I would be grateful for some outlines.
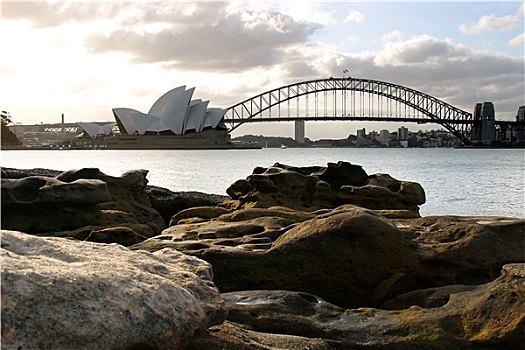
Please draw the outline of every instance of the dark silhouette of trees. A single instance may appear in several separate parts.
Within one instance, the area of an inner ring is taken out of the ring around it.
[[[0,137],[2,146],[7,146],[20,145],[21,143],[20,141],[14,133],[9,130],[8,125],[12,123],[12,121],[11,117],[9,113],[5,111],[1,111],[1,133]]]

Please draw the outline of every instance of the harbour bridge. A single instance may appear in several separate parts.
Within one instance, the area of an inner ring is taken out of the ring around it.
[[[304,121],[378,121],[424,123],[436,123],[441,125],[467,146],[476,143],[488,144],[494,141],[495,129],[498,125],[506,130],[516,128],[523,130],[525,123],[496,121],[494,117],[494,106],[489,102],[475,104],[474,113],[467,112],[422,92],[403,86],[383,81],[346,77],[304,81],[280,87],[254,96],[228,108],[223,121],[230,126],[230,132],[245,123],[284,121],[295,121],[296,141],[299,134],[304,138]]]

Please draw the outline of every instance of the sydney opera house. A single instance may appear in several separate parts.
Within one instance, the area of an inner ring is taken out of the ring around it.
[[[130,108],[116,108],[112,110],[121,135],[106,139],[106,148],[133,149],[204,149],[227,148],[237,148],[237,145],[232,144],[230,135],[223,121],[226,110],[218,108],[208,108],[209,101],[203,101],[199,99],[192,100],[193,93],[195,88],[187,89],[184,85],[169,91],[163,95],[153,104],[147,114]]]
[[[112,109],[115,122],[87,122],[65,123],[64,113],[61,117],[61,123],[57,124],[13,125],[8,128],[21,140],[24,148],[73,148],[88,149],[97,148],[120,149],[218,149],[241,148],[262,148],[255,144],[241,144],[232,142],[229,131],[224,122],[224,117],[227,110],[218,108],[208,108],[209,102],[198,99],[192,99],[195,88],[188,89],[182,86],[169,91],[163,95],[153,104],[147,114],[130,108],[116,108]]]

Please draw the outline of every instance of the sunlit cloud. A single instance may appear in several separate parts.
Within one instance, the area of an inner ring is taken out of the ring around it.
[[[479,34],[485,32],[497,32],[506,31],[511,29],[515,27],[523,17],[523,11],[524,5],[522,4],[520,8],[516,14],[512,15],[501,16],[499,17],[494,14],[486,15],[479,18],[477,22],[472,22],[469,24],[461,24],[458,28],[460,32],[467,34]]]
[[[383,35],[382,37],[382,41],[385,42],[402,40],[403,38],[403,34],[402,32],[398,30],[395,30],[391,32]]]
[[[525,34],[523,33],[522,33],[509,40],[508,45],[512,47],[524,47],[525,45]]]
[[[365,20],[365,16],[360,12],[356,10],[352,10],[349,14],[344,20],[343,23],[349,23],[353,22],[359,24],[364,22]]]

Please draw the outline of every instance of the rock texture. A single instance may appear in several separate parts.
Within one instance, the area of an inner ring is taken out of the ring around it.
[[[18,179],[10,178],[2,178],[2,228],[21,231],[28,233],[50,233],[69,230],[74,230],[87,226],[96,226],[100,229],[123,226],[132,231],[140,225],[148,226],[152,230],[152,234],[143,229],[138,232],[129,232],[138,238],[140,234],[143,239],[161,232],[166,226],[165,222],[157,211],[152,208],[148,197],[145,191],[147,182],[146,178],[147,170],[137,170],[126,172],[120,177],[113,177],[104,174],[97,169],[86,168],[79,170],[74,170],[61,173],[55,177],[41,176],[29,176]],[[98,236],[94,233],[90,238]],[[113,242],[122,242],[117,239]]]
[[[148,186],[146,192],[149,198],[150,198],[151,206],[161,214],[166,224],[168,224],[174,215],[181,211],[189,208],[205,206],[217,206],[229,197],[215,194],[207,194],[199,192],[176,192],[163,188],[155,186]]]
[[[238,180],[227,191],[229,197],[182,194],[146,185],[146,171],[132,171],[113,179],[92,168],[57,174],[40,169],[26,174],[2,170],[2,224],[38,235],[52,235],[69,239],[43,239],[10,232],[2,242],[2,346],[8,348],[75,348],[220,350],[269,349],[517,349],[525,345],[525,219],[497,217],[419,217],[419,206],[425,202],[425,193],[418,183],[396,180],[386,174],[369,175],[359,166],[341,162],[323,167],[294,167],[277,163],[267,168],[256,168],[246,180]],[[77,240],[128,245],[130,250],[121,246],[83,242]],[[219,289],[227,305],[218,296]]]
[[[187,192],[182,191],[174,192],[162,187],[146,185],[146,193],[151,203],[152,208],[158,211],[164,220],[165,224],[169,223],[172,216],[185,209],[202,206],[215,206],[230,198],[227,196],[215,194],[210,194],[198,192]],[[63,173],[63,171],[37,168],[35,169],[25,169],[3,168],[1,174],[3,179],[21,179],[34,176],[41,176],[54,178]]]
[[[18,232],[2,231],[1,305],[2,309],[2,349],[178,349],[197,332],[222,322],[226,314],[224,303],[212,282],[212,268],[207,262],[170,250],[165,250],[154,253],[134,252],[117,245],[104,245],[53,238],[40,238]]]
[[[216,284],[222,292],[261,289],[295,290],[313,294],[337,305],[351,307],[378,307],[399,296],[419,290],[428,290],[422,294],[405,297],[404,301],[396,301],[397,305],[433,305],[446,303],[450,293],[438,296],[436,289],[444,286],[475,285],[495,280],[504,264],[524,261],[525,231],[525,220],[508,218],[442,217],[389,220],[371,210],[345,204],[335,209],[305,212],[282,207],[244,209],[220,215],[212,219],[204,219],[204,215],[191,219],[190,214],[199,215],[204,209],[186,210],[180,224],[171,226],[160,235],[130,247],[152,251],[168,247],[202,258],[214,266]],[[395,303],[391,302],[389,308],[395,308]]]
[[[347,309],[336,306],[310,294],[286,291],[254,291],[223,294],[228,306],[228,322],[210,329],[208,333],[193,340],[185,349],[205,348],[210,349],[286,349],[415,349],[519,349],[523,347],[525,320],[525,263],[504,265],[499,278],[492,282],[474,287],[467,291],[456,293],[444,306],[429,308],[412,307],[401,311],[388,311],[369,308]],[[290,347],[282,346],[285,341]]]
[[[503,264],[525,261],[525,220],[521,219],[500,217],[432,216],[413,220],[400,220],[396,221],[397,226],[403,231],[407,237],[418,243],[418,252],[425,275],[434,285],[473,284],[485,283],[498,277]]]
[[[419,184],[407,181],[399,181],[386,174],[368,175],[360,166],[351,164],[347,162],[330,163],[325,167],[295,167],[276,163],[272,166],[267,168],[255,168],[252,175],[243,180],[238,180],[227,189],[227,194],[233,199],[223,203],[235,209],[243,208],[283,206],[298,210],[311,211],[327,208],[333,208],[345,204],[352,204],[375,210],[384,210],[386,214],[405,217],[419,217],[419,205],[425,204],[425,192]]]

